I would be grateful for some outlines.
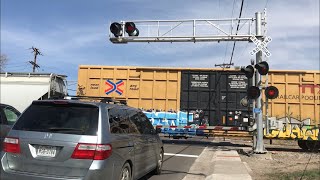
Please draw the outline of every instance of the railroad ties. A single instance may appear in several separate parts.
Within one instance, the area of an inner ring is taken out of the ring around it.
[[[193,125],[185,126],[169,126],[157,125],[156,128],[161,128],[161,132],[166,136],[170,138],[171,137],[176,139],[179,138],[184,138],[186,139],[193,136],[198,136],[215,137],[219,137],[217,136],[224,137],[251,137],[253,136],[248,133],[250,132],[244,131],[240,128],[242,127],[236,127],[216,126],[197,126]]]

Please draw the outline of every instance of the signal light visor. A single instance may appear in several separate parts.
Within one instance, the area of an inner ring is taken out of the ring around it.
[[[269,70],[269,66],[267,62],[266,61],[262,61],[264,62],[261,62],[255,65],[255,68],[258,70],[259,74],[264,75],[268,74]]]
[[[116,37],[122,36],[122,28],[121,24],[120,24],[116,22],[112,23],[110,26],[110,30],[114,35]]]
[[[245,74],[247,78],[252,78],[254,74],[254,68],[250,65],[245,68],[241,68],[241,72],[245,73]]]

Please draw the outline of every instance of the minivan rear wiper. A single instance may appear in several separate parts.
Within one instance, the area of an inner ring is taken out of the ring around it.
[[[48,128],[48,130],[53,132],[64,131],[76,131],[84,133],[84,130],[82,129],[71,128],[57,127],[51,127],[53,128]]]

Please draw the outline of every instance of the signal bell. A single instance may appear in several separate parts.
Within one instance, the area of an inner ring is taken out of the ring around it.
[[[267,62],[265,61],[263,61],[255,65],[255,68],[258,70],[259,74],[264,75],[268,74],[269,70],[269,66]]]
[[[241,68],[241,72],[245,73],[246,77],[248,78],[252,78],[254,74],[254,68],[250,65],[249,65],[245,68]]]
[[[279,94],[279,90],[274,86],[270,86],[265,89],[265,94],[268,99],[273,99],[277,98]]]

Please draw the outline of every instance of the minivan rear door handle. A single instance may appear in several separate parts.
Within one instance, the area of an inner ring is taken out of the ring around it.
[[[128,142],[128,146],[131,147],[135,146],[134,145],[134,143],[132,142]]]

